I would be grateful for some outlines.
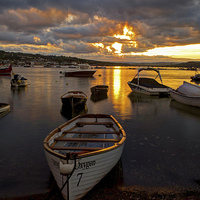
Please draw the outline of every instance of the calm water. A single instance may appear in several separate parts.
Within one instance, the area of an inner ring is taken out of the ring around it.
[[[22,195],[49,191],[51,175],[44,155],[43,146],[43,140],[47,134],[60,125],[71,118],[67,115],[63,114],[60,96],[70,90],[79,90],[83,91],[88,95],[87,108],[87,113],[99,113],[112,114],[124,128],[127,134],[127,139],[124,151],[122,156],[123,178],[123,186],[130,186],[136,185],[147,186],[174,186],[200,188],[197,183],[200,179],[200,133],[199,129],[200,119],[200,110],[196,108],[191,108],[180,104],[168,98],[152,98],[133,94],[126,82],[132,79],[136,72],[136,70],[124,68],[116,68],[98,69],[93,78],[60,77],[59,71],[64,69],[36,67],[32,68],[16,67],[13,72],[23,74],[30,81],[28,87],[17,89],[10,89],[10,76],[0,76],[0,102],[10,103],[12,112],[0,118],[0,132],[1,136],[0,147],[0,197],[14,195]],[[190,76],[195,75],[194,71],[178,70],[161,70],[161,72],[164,84],[175,89],[185,81],[190,81]],[[109,87],[108,97],[100,101],[97,101],[91,98],[90,87],[98,84],[107,84]]]

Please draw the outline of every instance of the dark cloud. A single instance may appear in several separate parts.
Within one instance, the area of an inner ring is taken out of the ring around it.
[[[76,54],[94,53],[98,57],[98,53],[111,54],[107,50],[95,47],[92,43],[101,43],[106,47],[112,48],[112,43],[117,42],[123,44],[122,49],[123,53],[138,52],[144,52],[155,47],[182,45],[200,43],[200,0],[168,0],[163,1],[159,0],[86,0],[43,0],[42,2],[38,0],[0,0],[0,40],[1,44],[22,44],[45,45],[49,44],[59,46],[63,49],[62,53],[69,52]],[[130,38],[118,38],[113,35],[123,35],[123,28],[126,24],[136,34]],[[131,41],[137,43],[137,47],[130,45]],[[37,43],[33,38],[38,37]]]

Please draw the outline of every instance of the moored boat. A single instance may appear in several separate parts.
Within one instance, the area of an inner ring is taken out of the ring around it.
[[[14,75],[11,79],[11,87],[26,87],[28,84],[28,80],[24,77],[19,74],[14,74]]]
[[[200,74],[194,74],[196,75],[189,77],[193,80],[196,81],[200,81]]]
[[[10,67],[0,67],[0,75],[10,75],[12,70],[12,65],[8,66]]]
[[[200,86],[189,83],[184,81],[182,85],[177,88],[176,90],[171,89],[170,94],[173,99],[181,103],[191,106],[200,107]]]
[[[81,107],[81,106],[85,105],[86,102],[88,98],[86,94],[84,92],[80,91],[68,91],[68,92],[64,94],[60,97],[63,105],[68,106],[72,107],[70,108],[75,108],[79,106]]]
[[[62,72],[62,70],[60,73],[67,77],[89,77],[93,76],[96,71],[96,70],[91,67],[90,65],[86,64],[79,64],[75,66],[69,66],[68,69]]]
[[[149,68],[139,68],[137,73],[133,79],[131,80],[133,81],[129,81],[128,84],[132,91],[138,93],[147,95],[164,96],[168,96],[169,94],[170,88],[164,85],[163,84],[162,80],[161,75],[158,69],[154,68],[153,68],[147,67]],[[145,71],[143,70],[154,71],[158,74],[157,75],[155,79],[151,78],[141,78],[140,76],[140,72]],[[155,80],[158,76],[159,77],[161,83]]]
[[[92,94],[96,95],[101,94],[107,94],[108,90],[109,87],[106,85],[97,85],[90,88]]]
[[[10,105],[6,103],[0,103],[0,113],[2,113],[10,110]]]
[[[121,126],[113,116],[102,114],[88,114],[86,115],[80,115],[63,124],[51,132],[44,140],[44,148],[47,161],[51,171],[64,198],[68,200],[74,200],[82,198],[87,193],[116,165],[120,158],[122,153],[126,138],[125,132]]]

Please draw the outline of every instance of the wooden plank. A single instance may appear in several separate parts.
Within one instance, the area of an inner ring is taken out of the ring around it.
[[[76,150],[91,151],[95,151],[103,149],[104,148],[98,147],[70,147],[56,146],[51,146],[49,147],[53,150]]]
[[[63,137],[59,137],[54,139],[56,141],[64,141],[79,142],[95,142],[93,143],[98,142],[118,142],[121,140],[117,139],[106,139],[96,138],[98,139],[94,138],[69,138]]]
[[[113,126],[113,123],[111,122],[77,122],[76,125],[78,126],[91,125],[105,125],[107,127]]]
[[[76,134],[115,134],[119,135],[121,133],[118,131],[72,131],[68,130],[70,131],[63,131],[63,134],[71,133]]]

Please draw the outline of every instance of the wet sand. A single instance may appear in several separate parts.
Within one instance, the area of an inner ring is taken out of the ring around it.
[[[200,189],[188,188],[182,188],[178,186],[164,187],[144,187],[135,185],[133,186],[126,187],[122,185],[123,179],[122,172],[122,168],[119,162],[98,184],[80,200],[200,200]],[[64,200],[59,189],[56,184],[55,180],[53,179],[50,187],[49,192],[42,194],[37,194],[18,197],[8,197],[0,198],[0,200]]]
[[[187,189],[176,189],[178,188],[171,189],[161,188],[163,189],[153,188],[150,189],[137,187],[135,186],[136,187],[127,188],[123,187],[119,188],[101,188],[97,187],[90,191],[86,196],[81,199],[84,200],[137,200],[169,200],[199,200],[200,198],[200,192],[198,191]],[[32,195],[21,197],[14,197],[10,198],[4,197],[6,198],[1,198],[1,200],[64,200],[62,196],[59,193],[58,188],[54,187],[49,193]]]

